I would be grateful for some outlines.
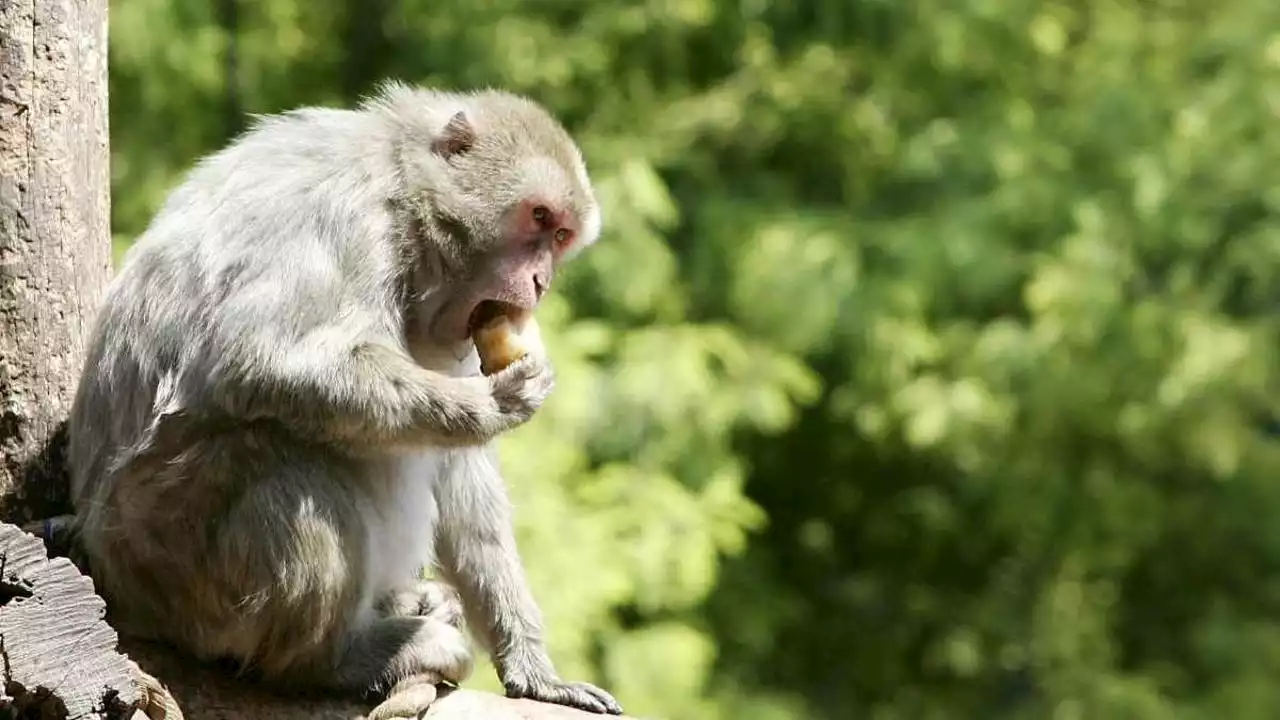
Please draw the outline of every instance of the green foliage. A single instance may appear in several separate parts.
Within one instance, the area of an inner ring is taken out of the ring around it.
[[[498,85],[542,99],[580,136],[606,208],[606,238],[574,265],[541,315],[562,382],[551,404],[503,447],[530,577],[546,611],[553,652],[566,675],[606,683],[632,713],[684,720],[820,718],[1272,718],[1280,711],[1280,593],[1272,576],[1280,560],[1280,443],[1257,428],[1280,409],[1280,292],[1280,5],[1262,0],[1224,0],[1219,4],[1086,0],[816,0],[773,4],[757,0],[380,0],[361,7],[329,0],[243,2],[233,30],[206,1],[113,0],[111,78],[115,229],[123,247],[197,155],[219,146],[251,114],[307,103],[351,103],[383,76],[454,87]],[[233,40],[238,64],[230,80],[224,55]],[[496,690],[492,673],[481,669],[476,682]]]

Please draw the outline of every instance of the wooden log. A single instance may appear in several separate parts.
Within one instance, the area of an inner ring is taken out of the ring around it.
[[[185,720],[254,720],[261,718],[275,720],[363,720],[374,703],[333,696],[303,696],[279,694],[268,688],[254,687],[232,678],[221,668],[195,663],[165,647],[124,637],[121,645],[143,670],[162,679],[180,707]],[[471,690],[464,687],[443,693],[425,715],[425,720],[635,720],[624,717],[599,715],[565,707],[523,699],[511,699],[490,693]]]
[[[129,718],[139,699],[129,659],[117,652],[117,635],[104,618],[106,609],[104,601],[94,593],[93,583],[65,558],[48,559],[41,540],[8,523],[0,525],[0,671],[4,684],[0,699],[0,717],[85,718]]]
[[[304,696],[283,693],[235,678],[224,667],[197,662],[167,646],[122,635],[116,647],[116,634],[104,618],[105,603],[93,593],[92,582],[67,559],[47,560],[41,540],[10,525],[0,524],[0,661],[12,646],[22,661],[6,679],[16,680],[23,687],[59,688],[50,679],[65,683],[55,696],[78,698],[106,697],[115,702],[103,716],[100,702],[86,714],[53,715],[57,717],[129,717],[128,712],[155,702],[147,716],[138,711],[135,720],[364,720],[373,703],[333,693]],[[507,698],[463,688],[444,692],[424,717],[433,720],[604,720],[604,716],[547,703]],[[148,697],[139,683],[163,682],[163,697]],[[32,574],[40,583],[25,583],[16,568],[52,568]],[[68,662],[65,647],[76,641],[76,660]],[[28,597],[35,602],[23,611],[20,602]],[[5,717],[5,698],[0,697],[0,717]],[[87,702],[78,701],[71,704],[82,712]],[[169,702],[169,716],[164,716],[164,703]],[[38,693],[27,701],[42,698]],[[4,601],[15,596],[19,602]]]

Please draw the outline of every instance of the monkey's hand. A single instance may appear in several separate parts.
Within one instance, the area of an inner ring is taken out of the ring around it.
[[[544,702],[572,707],[585,711],[599,714],[622,715],[622,709],[619,703],[607,692],[591,684],[583,682],[565,682],[554,676],[537,677],[515,672],[508,672],[503,680],[507,697],[515,698],[526,698]]]
[[[500,677],[508,697],[523,698],[572,707],[592,713],[622,715],[622,707],[609,693],[588,683],[562,681],[555,671],[542,646],[520,643],[495,658]]]
[[[505,369],[488,378],[492,396],[496,403],[501,419],[499,423],[500,431],[508,430],[527,422],[542,405],[554,389],[555,381],[554,372],[547,358],[530,354]]]

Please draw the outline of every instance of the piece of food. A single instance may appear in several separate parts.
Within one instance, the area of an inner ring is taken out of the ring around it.
[[[538,326],[532,314],[509,306],[499,306],[495,309],[484,308],[477,320],[472,336],[481,361],[481,372],[487,376],[499,372],[530,353],[539,353],[543,350]]]

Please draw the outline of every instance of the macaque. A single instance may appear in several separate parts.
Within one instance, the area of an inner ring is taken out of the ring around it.
[[[490,654],[508,694],[613,715],[622,709],[604,689],[559,678],[544,644],[542,622],[514,541],[509,502],[493,449],[494,439],[530,420],[553,390],[554,376],[531,317],[562,264],[599,238],[602,217],[580,150],[559,122],[532,100],[501,91],[444,92],[389,83],[354,110],[305,108],[263,118],[228,147],[202,160],[168,197],[113,279],[93,328],[69,427],[75,531],[96,582],[126,632],[170,643],[203,660],[234,660],[244,673],[280,686],[329,688],[376,697],[371,719],[417,717],[435,698],[436,684],[463,682],[474,662],[463,624]],[[421,580],[423,568],[433,569],[440,580]],[[483,373],[476,342],[487,349]]]

